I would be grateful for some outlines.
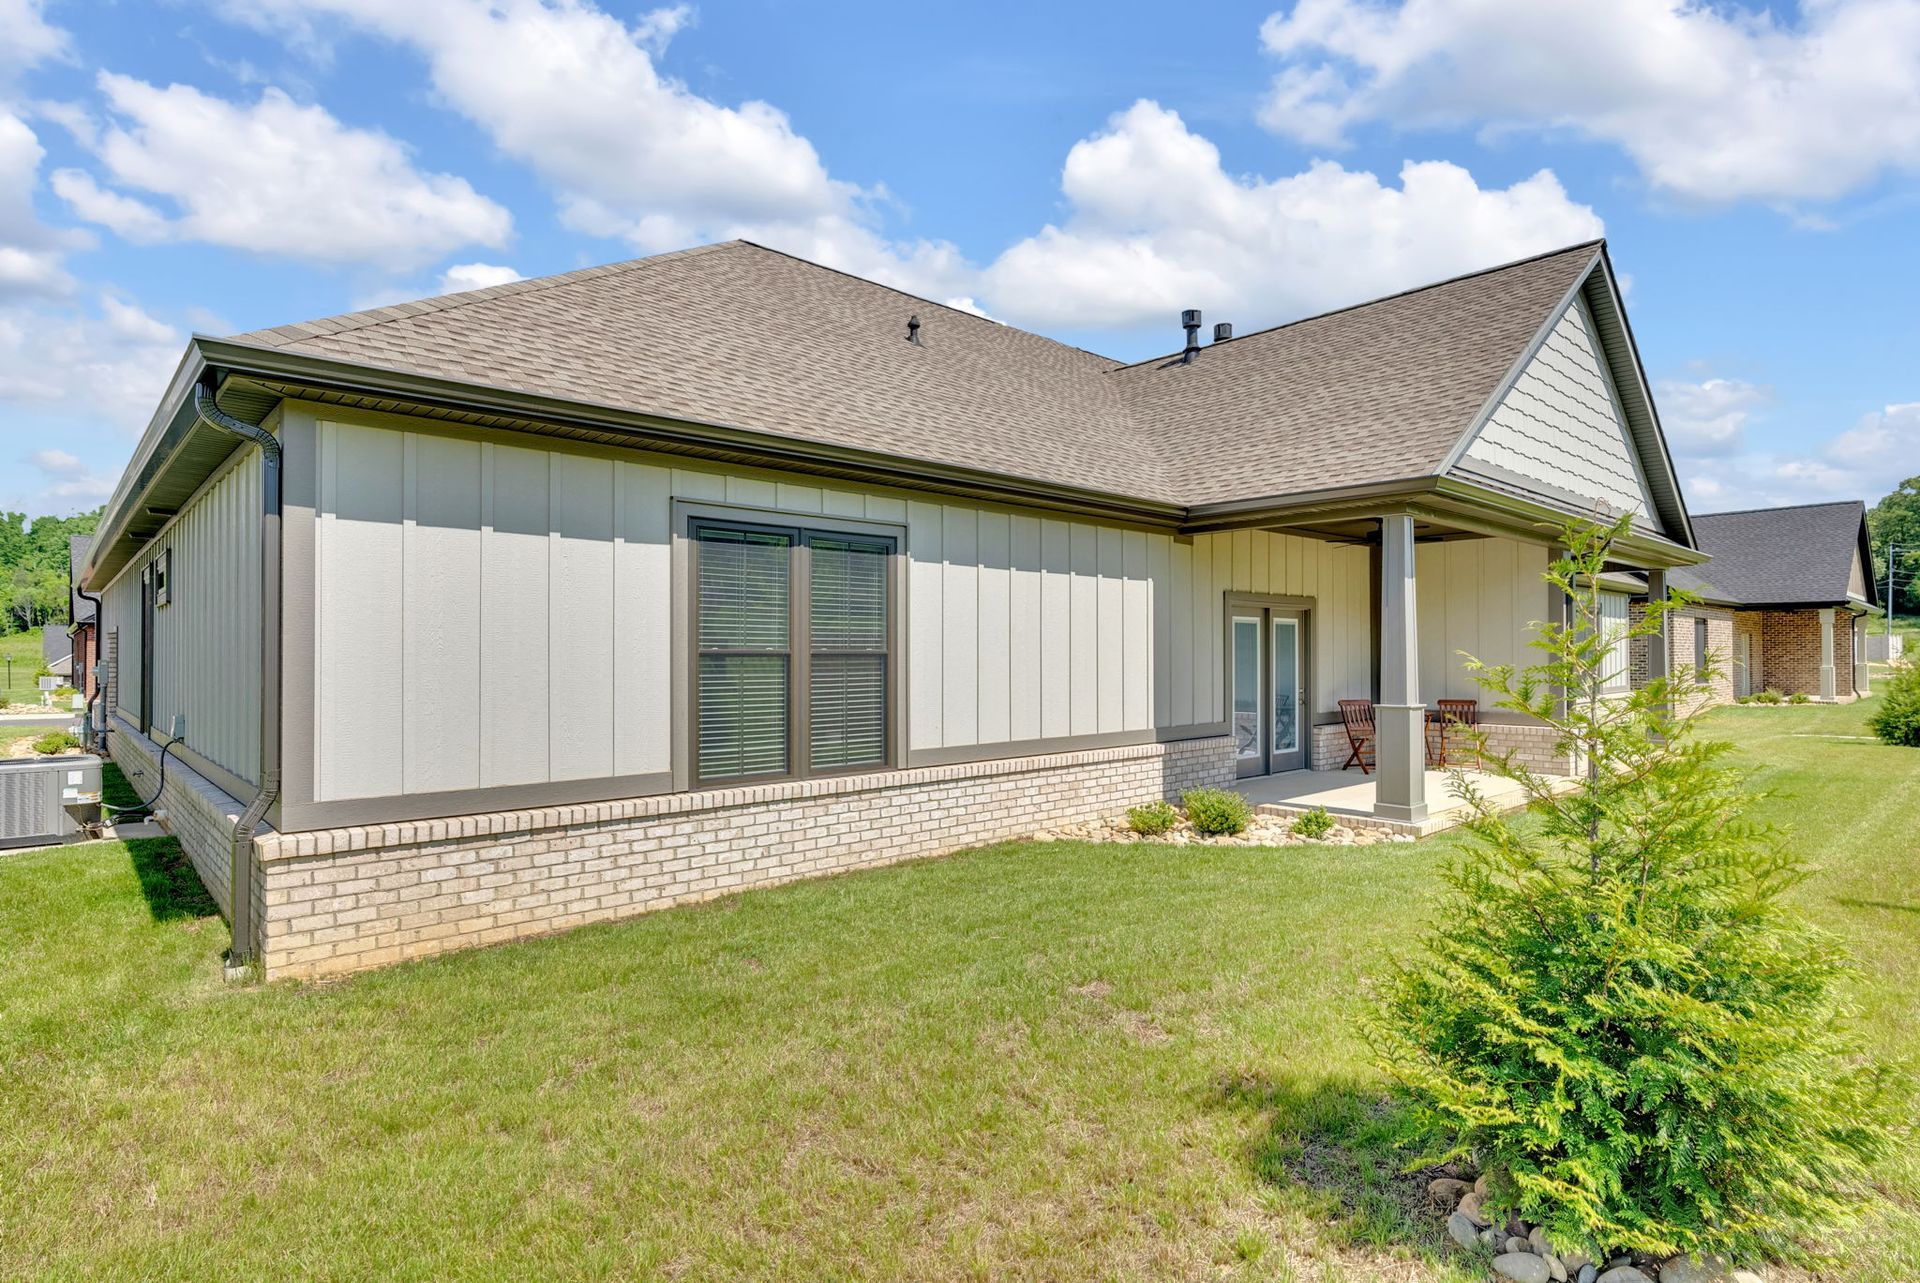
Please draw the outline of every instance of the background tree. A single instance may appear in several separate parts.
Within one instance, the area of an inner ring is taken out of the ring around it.
[[[68,612],[69,538],[73,535],[90,534],[96,529],[100,509],[70,517],[43,516],[30,520],[21,512],[0,513],[0,635],[36,628],[45,623],[65,621]]]
[[[1899,562],[1894,568],[1895,597],[1893,603],[1898,614],[1909,617],[1920,616],[1920,477],[1912,477],[1902,482],[1868,511],[1867,518],[1873,553],[1876,584],[1881,592],[1885,591],[1887,580],[1887,554],[1890,543],[1900,548]]]

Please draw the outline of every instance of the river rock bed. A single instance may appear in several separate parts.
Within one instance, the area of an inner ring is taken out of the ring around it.
[[[1765,1283],[1761,1276],[1749,1270],[1733,1268],[1716,1259],[1679,1256],[1659,1260],[1639,1255],[1618,1255],[1596,1262],[1577,1249],[1560,1247],[1549,1240],[1543,1229],[1511,1216],[1501,1224],[1484,1208],[1488,1179],[1483,1175],[1472,1181],[1444,1175],[1429,1182],[1428,1193],[1432,1202],[1446,1212],[1448,1237],[1465,1249],[1485,1249],[1493,1254],[1492,1266],[1495,1277],[1508,1283]]]
[[[1108,843],[1143,843],[1167,845],[1216,845],[1275,846],[1307,844],[1357,846],[1413,839],[1372,828],[1350,828],[1337,822],[1321,839],[1308,839],[1292,834],[1291,827],[1297,817],[1254,813],[1246,830],[1237,835],[1213,836],[1199,834],[1184,815],[1169,832],[1145,837],[1132,831],[1124,815],[1052,828],[1034,833],[1033,841],[1082,841]]]

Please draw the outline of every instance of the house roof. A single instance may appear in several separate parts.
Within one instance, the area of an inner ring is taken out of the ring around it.
[[[95,609],[94,602],[81,596],[78,590],[82,582],[82,576],[93,537],[86,535],[69,536],[70,566],[69,592],[70,596],[70,625],[90,622],[94,619]]]
[[[735,241],[614,265],[234,336],[236,342],[585,400],[630,410],[740,426],[1189,506],[1435,475],[1531,341],[1597,261],[1597,241],[1235,338],[1206,348],[1191,365],[1174,355],[1129,365],[743,241]],[[921,318],[921,347],[906,343],[908,316]]]
[[[1699,550],[1710,553],[1711,561],[1695,567],[1677,567],[1668,573],[1668,583],[1710,600],[1738,606],[1836,606],[1852,600],[1879,605],[1870,568],[1863,576],[1865,596],[1852,592],[1852,575],[1856,557],[1868,568],[1872,563],[1863,502],[1849,501],[1696,515],[1692,519]]]
[[[70,657],[72,646],[71,640],[68,636],[65,625],[48,623],[42,626],[42,662],[47,664],[64,657]]]

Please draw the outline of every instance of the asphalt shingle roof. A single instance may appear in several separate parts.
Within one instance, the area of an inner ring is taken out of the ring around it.
[[[1206,347],[1191,366],[1167,357],[1131,366],[740,240],[618,264],[239,335],[236,341],[696,422],[722,424],[1159,502],[1191,505],[1433,475],[1545,320],[1596,258],[1597,241]],[[922,347],[906,343],[908,316],[919,315]]]
[[[82,597],[75,590],[80,583],[83,570],[93,538],[87,535],[74,535],[69,537],[70,553],[70,613],[72,622],[76,624],[90,621],[94,618],[95,608],[92,601]]]
[[[1705,565],[1677,568],[1669,573],[1668,584],[1717,600],[1739,605],[1837,605],[1848,600],[1852,568],[1860,545],[1865,509],[1860,501],[1693,515],[1692,522],[1698,547],[1712,557]],[[1868,600],[1876,597],[1869,585]]]

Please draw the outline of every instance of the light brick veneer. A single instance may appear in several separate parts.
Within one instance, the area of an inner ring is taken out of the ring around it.
[[[1496,752],[1512,752],[1520,763],[1537,773],[1560,775],[1569,773],[1568,755],[1555,753],[1555,735],[1551,728],[1538,724],[1503,722],[1482,722],[1477,729],[1485,734],[1489,750]],[[1312,767],[1318,770],[1339,770],[1350,754],[1350,745],[1343,726],[1338,723],[1315,726]],[[1453,765],[1473,767],[1469,747],[1453,735],[1449,745]]]
[[[232,859],[232,833],[246,806],[184,764],[176,752],[168,756],[164,788],[155,808],[163,813],[161,825],[179,841],[206,889],[225,913],[229,912]],[[117,717],[109,736],[109,754],[141,798],[151,797],[158,778],[159,746]],[[260,907],[259,881],[255,878],[255,911]]]
[[[257,843],[263,899],[261,963],[268,978],[334,974],[616,918],[756,887],[931,855],[1108,815],[1144,799],[1176,797],[1187,788],[1232,784],[1231,739],[1214,738],[623,800],[612,802],[270,836]]]

